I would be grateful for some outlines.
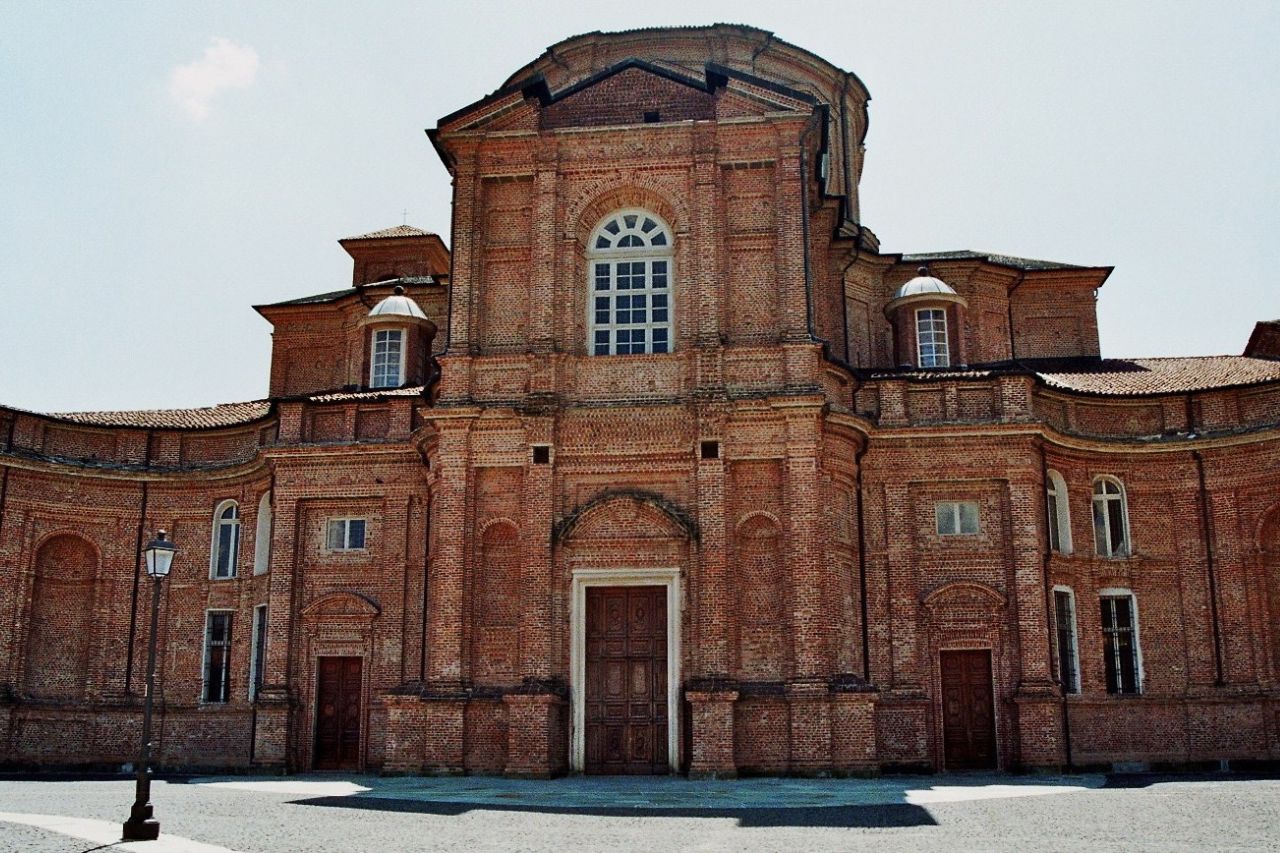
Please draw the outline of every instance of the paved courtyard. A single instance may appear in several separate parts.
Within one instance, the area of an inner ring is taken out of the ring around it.
[[[849,780],[764,779],[699,783],[677,778],[570,778],[541,783],[484,778],[386,778],[346,775],[309,775],[293,777],[192,777],[156,781],[152,794],[162,831],[161,841],[119,844],[119,828],[132,802],[133,782],[122,778],[25,777],[0,779],[0,850],[57,851],[123,850],[156,853],[214,853],[262,851],[666,850],[1087,851],[1280,851],[1280,780],[1219,776],[1100,776],[1026,777],[965,775]]]

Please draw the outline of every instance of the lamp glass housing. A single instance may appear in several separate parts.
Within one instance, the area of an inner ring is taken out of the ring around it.
[[[149,543],[143,551],[147,574],[154,578],[162,578],[168,576],[176,551],[176,546],[166,539],[165,531],[161,530],[157,533],[157,538]]]

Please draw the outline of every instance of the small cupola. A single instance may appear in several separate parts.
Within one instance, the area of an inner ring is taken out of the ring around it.
[[[928,267],[920,266],[915,276],[897,288],[885,306],[884,313],[893,326],[896,360],[899,367],[942,368],[965,364],[963,330],[967,301],[942,279],[932,275]]]
[[[404,287],[396,284],[392,293],[376,303],[360,324],[365,336],[365,375],[370,389],[387,389],[424,383],[431,342],[437,329],[416,301],[407,295]]]

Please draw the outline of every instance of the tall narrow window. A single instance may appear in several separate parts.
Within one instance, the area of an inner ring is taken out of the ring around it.
[[[270,543],[272,526],[271,494],[268,490],[261,496],[258,507],[255,532],[254,561],[254,575],[263,574],[269,570],[270,562]]]
[[[1078,649],[1074,593],[1068,588],[1055,588],[1053,592],[1055,611],[1055,622],[1057,646],[1057,675],[1066,693],[1080,693]]]
[[[252,631],[252,653],[250,665],[249,694],[250,701],[254,701],[258,696],[263,683],[264,675],[266,641],[267,637],[267,605],[263,604],[254,607]]]
[[[1051,469],[1047,471],[1046,488],[1048,537],[1051,550],[1068,555],[1072,550],[1072,544],[1069,515],[1069,505],[1066,484],[1060,473]]]
[[[594,232],[588,247],[589,264],[588,304],[589,351],[595,355],[669,353],[673,343],[673,252],[669,229],[656,216],[640,209],[612,214]]]
[[[948,367],[950,362],[946,318],[946,312],[942,309],[920,309],[916,311],[917,344],[920,367]]]
[[[403,329],[378,329],[373,331],[370,373],[370,388],[390,388],[399,387],[402,382],[404,364]]]
[[[240,537],[240,517],[238,505],[235,501],[225,501],[215,508],[212,539],[210,576],[215,579],[235,578],[237,571],[238,556]]]
[[[1095,480],[1092,503],[1096,553],[1104,557],[1124,557],[1129,555],[1131,551],[1129,540],[1125,495],[1122,484],[1116,478],[1102,477]]]
[[[233,614],[228,611],[208,611],[206,624],[204,680],[202,692],[202,701],[209,703],[224,703],[230,700],[230,669],[232,622]]]
[[[1101,598],[1101,619],[1105,660],[1106,690],[1112,694],[1136,694],[1141,692],[1140,657],[1138,642],[1136,604],[1132,593],[1126,590],[1105,591]]]

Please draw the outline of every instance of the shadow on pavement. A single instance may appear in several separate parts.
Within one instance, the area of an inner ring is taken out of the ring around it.
[[[909,804],[867,805],[849,805],[826,807],[761,808],[723,808],[571,807],[510,804],[437,802],[379,797],[342,796],[338,797],[319,797],[293,801],[297,805],[366,810],[419,813],[447,816],[455,816],[475,810],[619,817],[658,817],[735,818],[741,827],[777,827],[888,828],[938,825],[925,808]]]

